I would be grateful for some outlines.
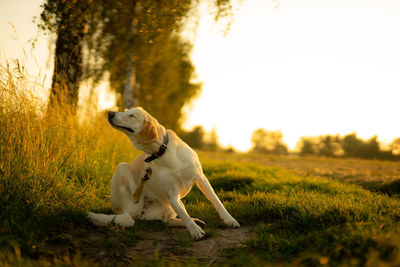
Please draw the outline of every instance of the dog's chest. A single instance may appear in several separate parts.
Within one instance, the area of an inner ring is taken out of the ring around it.
[[[153,174],[151,178],[146,185],[147,189],[151,190],[155,195],[162,198],[172,191],[178,190],[181,197],[185,196],[190,190],[193,185],[194,181],[194,177],[193,166],[187,166],[177,165],[171,168],[171,167],[159,164],[155,164],[151,167],[153,170]]]

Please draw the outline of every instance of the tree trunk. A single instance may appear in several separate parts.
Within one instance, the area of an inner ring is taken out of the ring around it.
[[[123,100],[124,108],[131,108],[139,105],[138,96],[138,86],[136,80],[136,70],[134,66],[133,50],[136,31],[136,27],[134,18],[136,14],[136,1],[132,1],[132,16],[129,21],[127,29],[127,34],[129,35],[127,51],[126,63],[126,76],[123,94]]]
[[[136,74],[132,61],[132,57],[128,55],[127,58],[127,63],[126,78],[123,95],[124,103],[124,108],[130,108],[138,106],[137,90],[138,88],[136,80]]]
[[[83,57],[82,52],[83,45],[82,40],[84,36],[84,25],[74,25],[71,23],[62,23],[57,33],[56,47],[55,52],[55,63],[49,100],[49,109],[61,105],[68,104],[71,108],[72,113],[76,113],[78,103],[79,87],[80,79],[82,75],[82,69]],[[68,17],[64,20],[67,21]]]

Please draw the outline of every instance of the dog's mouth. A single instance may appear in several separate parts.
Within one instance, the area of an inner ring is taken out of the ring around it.
[[[117,125],[115,123],[114,124],[110,118],[109,120],[108,120],[110,124],[114,127],[123,129],[131,133],[134,133],[134,130],[128,127]]]
[[[130,128],[122,126],[114,125],[117,127],[124,129],[129,132],[132,133],[134,133],[134,130]]]

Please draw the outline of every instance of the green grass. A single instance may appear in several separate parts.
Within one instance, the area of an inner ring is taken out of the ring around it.
[[[219,187],[223,178],[229,187],[246,177],[252,180],[251,185],[239,186],[230,190],[220,190],[218,194],[229,210],[238,219],[241,224],[255,226],[257,237],[247,243],[247,250],[249,254],[260,258],[270,263],[280,262],[297,263],[321,262],[329,261],[332,265],[343,264],[354,265],[380,262],[399,263],[399,243],[400,200],[381,194],[369,191],[357,186],[315,176],[298,176],[287,170],[248,163],[206,161],[203,165],[212,183],[216,180]],[[188,209],[193,215],[209,214],[207,221],[218,221],[211,207],[197,192],[187,199]],[[243,258],[243,249],[235,251],[232,255],[240,254],[239,258]]]
[[[169,228],[161,222],[138,222],[131,230],[111,226],[103,229],[95,228],[87,221],[85,214],[88,210],[109,212],[109,188],[112,174],[119,162],[130,162],[137,154],[127,139],[107,125],[105,114],[88,112],[74,116],[66,110],[60,110],[47,117],[43,106],[22,90],[21,77],[9,70],[2,70],[0,80],[0,241],[0,262],[5,266],[77,265],[82,266],[95,264],[90,256],[100,251],[107,251],[102,264],[117,264],[119,255],[124,247],[146,238],[146,233],[153,232],[169,233]],[[336,164],[365,164],[366,161],[277,158],[267,158],[248,156],[251,160],[243,160],[243,155],[227,154],[218,154],[223,160],[215,159],[215,154],[202,152],[200,156],[205,173],[229,212],[243,225],[254,229],[255,235],[245,244],[245,248],[229,248],[224,251],[230,265],[256,265],[355,266],[400,265],[400,202],[397,194],[387,195],[347,181],[343,178],[355,175],[348,170],[343,173],[328,171],[329,177],[323,173],[302,169],[301,164],[311,162],[317,166],[326,166]],[[214,209],[197,188],[193,188],[192,192],[184,199],[189,214],[208,223],[207,236],[214,236],[216,229],[224,227]],[[194,245],[187,232],[173,236],[173,245],[183,250]],[[195,265],[196,261],[169,261],[161,257],[150,264],[158,266]],[[97,252],[90,254],[93,245],[88,246],[84,241],[89,234],[100,234],[102,238],[96,245]],[[272,162],[296,162],[297,167],[273,166]],[[389,193],[391,185],[398,186],[398,180],[383,183]],[[389,163],[373,161],[383,171]],[[149,265],[144,259],[135,265]],[[358,182],[363,176],[362,172],[357,174]]]

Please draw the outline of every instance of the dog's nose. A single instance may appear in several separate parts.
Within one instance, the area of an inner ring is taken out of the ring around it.
[[[108,111],[108,119],[112,119],[115,115],[115,112],[111,111]]]

